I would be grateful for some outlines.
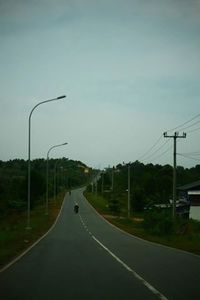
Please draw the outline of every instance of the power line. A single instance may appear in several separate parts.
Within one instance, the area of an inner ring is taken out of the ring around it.
[[[152,159],[150,160],[153,161],[161,157],[168,152],[170,152],[168,151],[172,149],[172,146],[168,147],[170,148],[166,148],[168,149],[166,150],[159,155]]]
[[[200,159],[198,159],[193,157],[187,156],[189,155],[185,155],[178,153],[177,154],[177,155],[182,156],[182,157],[191,159],[196,161],[200,161]]]
[[[139,156],[138,160],[144,159],[143,158],[146,160],[146,158],[144,158],[148,153],[150,153],[153,148],[159,143],[162,138],[162,135],[160,135],[160,136],[156,141],[143,155]],[[182,127],[187,124],[191,122],[197,118],[200,117],[200,113],[196,115],[187,121],[173,128],[168,130],[169,131],[175,130]],[[193,126],[199,123],[200,123],[200,120],[194,123],[195,124],[189,125],[190,126],[183,128],[185,129]],[[193,130],[187,132],[189,133],[200,129],[200,127]],[[154,154],[153,152],[152,154]]]
[[[182,153],[180,154],[187,155],[200,155],[200,151],[197,151],[193,152]]]
[[[199,130],[200,130],[200,127],[197,128],[189,131],[187,131],[187,133],[191,133],[196,131]]]
[[[158,139],[156,141],[145,153],[138,157],[138,160],[148,160],[150,158],[161,149],[163,148],[166,143],[162,144],[158,149],[151,153],[152,150],[158,145],[162,138],[162,135],[160,135]],[[200,120],[188,126],[184,127],[183,127],[184,125],[188,124],[199,117],[200,117],[200,113],[199,113],[187,121],[173,128],[168,130],[169,132],[173,130],[179,129],[181,130],[185,129],[190,128],[200,123]],[[186,132],[188,133],[191,133],[196,131],[199,130],[200,130],[200,127],[196,128],[192,130]],[[161,154],[158,156],[162,156],[162,154]],[[184,128],[182,129],[181,129],[182,127]],[[165,152],[164,153],[165,155]]]
[[[151,154],[149,155],[144,159],[142,160],[146,160],[150,158],[161,149],[170,141],[168,140],[166,141],[156,150]]]
[[[179,128],[180,128],[180,131],[182,127],[187,124],[194,120],[200,116],[200,113],[194,116],[194,117],[187,121],[182,124],[181,124],[174,128],[167,130],[168,131],[173,131]]]
[[[186,133],[184,133],[181,135],[178,134],[180,133],[175,132],[174,135],[167,135],[167,132],[164,132],[164,137],[167,138],[173,138],[174,143],[173,158],[173,216],[175,219],[176,215],[176,156],[177,154],[176,149],[177,139],[180,138],[186,138]]]
[[[188,128],[192,127],[197,124],[200,123],[200,120],[188,126],[181,129],[182,130],[184,130]]]
[[[162,137],[162,134],[158,139],[153,145],[153,146],[148,149],[145,153],[138,158],[138,160],[142,160],[140,159],[146,156],[146,154],[147,154],[158,144]]]

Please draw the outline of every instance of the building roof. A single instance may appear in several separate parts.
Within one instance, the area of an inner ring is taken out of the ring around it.
[[[194,182],[178,187],[178,190],[183,190],[184,191],[199,187],[200,189],[200,180]]]

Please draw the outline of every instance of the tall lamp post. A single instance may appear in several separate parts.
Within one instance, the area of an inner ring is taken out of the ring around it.
[[[55,145],[50,148],[47,153],[47,160],[46,175],[46,210],[45,214],[48,215],[48,182],[49,166],[48,161],[49,163],[49,154],[52,149],[62,146],[67,145],[67,142],[57,145]]]
[[[28,141],[28,180],[27,205],[27,227],[25,228],[29,229],[31,228],[30,225],[30,198],[31,180],[31,117],[33,112],[39,105],[44,104],[48,102],[60,100],[66,97],[64,94],[63,96],[59,96],[59,97],[44,101],[40,102],[36,105],[33,108],[30,113],[29,118]]]
[[[59,162],[59,160],[57,160],[54,166],[54,201],[56,204],[56,199],[57,185],[58,185],[57,182],[58,181],[57,178],[57,166]]]
[[[128,218],[130,218],[130,162],[128,165]]]
[[[54,166],[54,201],[56,204],[56,191],[57,189],[56,185],[57,177],[56,179],[57,175],[57,165],[59,161],[57,160]]]

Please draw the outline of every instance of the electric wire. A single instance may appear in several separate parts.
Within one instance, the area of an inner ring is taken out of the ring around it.
[[[152,146],[142,155],[137,159],[140,160],[144,157],[147,155],[145,154],[148,154],[159,142],[163,136],[162,134],[153,145],[154,146]]]
[[[197,152],[192,152],[182,153],[180,154],[187,155],[193,155],[197,156],[200,155],[200,151],[195,151]]]
[[[200,157],[199,159],[186,155],[180,154],[182,153],[177,153],[177,155],[181,156],[188,159],[188,158],[196,161],[200,161]]]
[[[167,141],[163,144],[157,149],[153,152],[151,153],[152,150],[158,145],[161,140],[163,136],[164,135],[160,135],[158,139],[156,141],[145,153],[138,157],[138,160],[142,160],[146,161],[147,160],[153,156],[165,146],[169,141],[169,140]],[[199,120],[188,126],[184,127],[186,125],[190,123],[199,117],[200,117],[200,113],[199,113],[187,121],[171,129],[167,130],[169,132],[177,129],[184,130],[192,127],[200,123],[200,120]],[[191,133],[196,131],[199,130],[200,130],[200,127],[187,131],[187,133]],[[170,148],[168,148],[165,152],[161,153],[158,157],[159,157],[160,157],[165,154],[165,153],[169,151]],[[157,157],[156,158],[153,158],[154,161]]]
[[[189,131],[187,131],[187,133],[191,133],[196,131],[199,130],[200,130],[200,127],[197,128]]]
[[[168,150],[166,150],[157,156],[151,159],[151,161],[154,161],[159,158],[166,154],[168,152],[170,152],[168,151],[172,149],[172,146],[171,146],[166,149]]]
[[[168,140],[166,140],[160,147],[151,154],[149,155],[144,159],[142,160],[146,160],[150,158],[161,149],[170,141]]]
[[[179,125],[171,129],[165,131],[169,131],[167,132],[175,130],[179,128],[181,129],[179,130],[183,130],[181,128],[185,125],[189,123],[199,117],[200,117],[200,113],[196,115],[192,118],[182,124]]]
[[[187,130],[185,129],[190,128],[194,126],[195,125],[199,124],[200,122],[200,120],[188,126],[181,129],[182,130]]]

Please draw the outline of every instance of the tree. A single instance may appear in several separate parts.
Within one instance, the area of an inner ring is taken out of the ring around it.
[[[146,204],[146,198],[145,194],[144,189],[143,189],[138,186],[136,188],[135,186],[131,199],[131,206],[133,210],[134,211],[139,212],[143,211],[144,208]]]
[[[31,195],[31,207],[32,209],[39,200],[40,200],[41,196],[43,196],[46,190],[46,183],[44,175],[42,174],[38,171],[33,169],[32,171],[31,169],[31,187],[30,191]],[[25,179],[24,186],[27,191],[27,177],[26,175],[26,181]]]

